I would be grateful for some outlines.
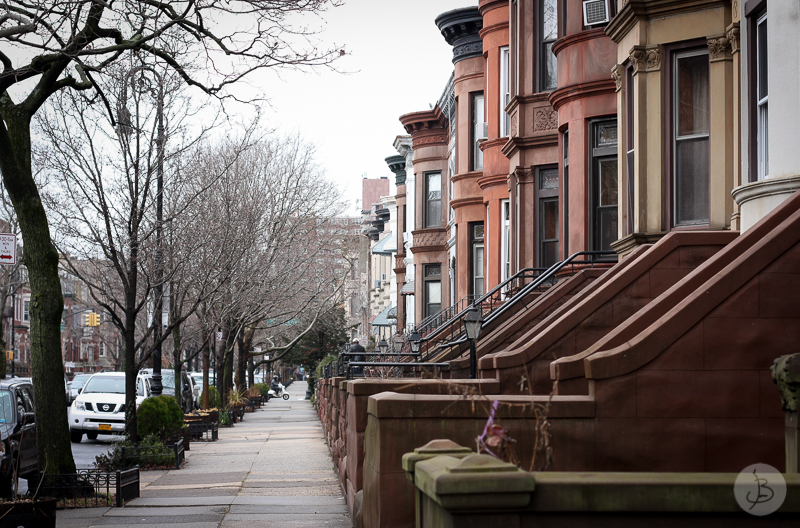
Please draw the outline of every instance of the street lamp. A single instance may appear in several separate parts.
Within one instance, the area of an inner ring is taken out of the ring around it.
[[[388,349],[388,344],[383,337],[378,346],[379,349],[381,354],[385,354],[386,353]]]
[[[409,337],[409,340],[412,353],[419,353],[421,346],[421,340],[420,336],[415,329]]]
[[[483,321],[479,307],[473,306],[468,310],[464,320],[464,325],[466,334],[470,344],[470,379],[477,379],[477,356],[475,342],[479,337]]]
[[[162,248],[163,228],[163,170],[165,141],[163,119],[164,93],[164,83],[162,78],[154,68],[147,66],[138,66],[129,70],[123,83],[123,91],[118,110],[118,122],[124,134],[131,127],[130,114],[126,108],[127,94],[127,82],[129,77],[133,86],[133,76],[139,72],[148,71],[154,75],[158,81],[157,100],[157,130],[158,134],[156,216],[156,261],[154,295],[155,301],[153,320],[154,328],[153,372],[151,382],[151,391],[154,396],[160,396],[163,390],[161,369],[162,355],[161,337],[163,320],[163,252]]]

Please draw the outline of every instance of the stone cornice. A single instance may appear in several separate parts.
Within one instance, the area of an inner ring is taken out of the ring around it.
[[[607,79],[605,80],[593,81],[560,88],[550,94],[550,101],[556,111],[565,104],[572,101],[584,98],[616,93],[616,86],[613,79]]]
[[[484,16],[490,11],[496,9],[508,9],[509,5],[509,0],[480,0],[478,8],[482,16]]]
[[[508,142],[503,146],[502,152],[506,157],[510,158],[516,150],[528,148],[541,148],[554,146],[558,146],[558,131],[553,129],[552,133],[545,134],[529,137],[516,137],[510,138]]]
[[[615,42],[619,43],[625,35],[629,33],[636,23],[641,20],[647,20],[658,17],[665,17],[688,12],[730,6],[730,0],[628,0],[627,2],[605,28],[606,34],[612,38]]]
[[[406,160],[404,156],[398,154],[384,158],[389,168],[395,175],[396,179],[396,185],[400,186],[405,184],[406,176]]]
[[[481,56],[483,52],[482,42],[479,33],[482,28],[483,19],[477,6],[472,6],[445,12],[436,17],[435,22],[448,44],[453,45],[453,64],[468,58]]]
[[[480,146],[480,149],[485,152],[488,149],[498,146],[504,145],[507,141],[509,137],[500,137],[502,138],[497,138],[489,140],[483,141]]]
[[[469,197],[454,199],[450,201],[450,208],[457,209],[471,205],[483,205],[484,201],[482,196],[471,196]]]
[[[582,42],[602,38],[606,38],[607,36],[604,28],[599,28],[597,29],[585,30],[574,34],[565,36],[555,41],[552,50],[556,57],[560,51],[565,48]]]
[[[462,180],[472,178],[478,178],[482,176],[483,172],[481,171],[469,171],[471,172],[461,173],[451,176],[451,181],[455,183]]]
[[[481,29],[479,33],[480,38],[484,39],[487,35],[495,32],[506,31],[510,28],[508,22],[503,22],[505,23],[494,24],[490,26],[486,26]]]
[[[442,251],[446,251],[446,242],[449,229],[445,227],[443,228],[428,228],[412,231],[413,245],[410,249],[412,253],[416,253]]]
[[[497,175],[492,175],[483,177],[478,179],[477,183],[482,190],[484,190],[490,187],[498,185],[503,185],[507,186],[508,174],[499,174]]]
[[[443,126],[434,110],[426,110],[424,111],[414,112],[402,115],[399,119],[409,135],[410,133],[413,137],[415,132],[419,132],[425,130],[444,130]]]

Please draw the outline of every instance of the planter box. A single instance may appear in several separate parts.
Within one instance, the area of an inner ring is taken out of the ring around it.
[[[56,506],[57,500],[54,498],[41,498],[31,502],[8,502],[0,503],[0,517],[2,526],[18,527],[23,528],[56,528]]]

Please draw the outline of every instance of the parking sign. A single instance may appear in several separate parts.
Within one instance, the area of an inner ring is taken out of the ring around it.
[[[0,264],[16,264],[16,254],[17,240],[16,235],[9,233],[0,233]]]

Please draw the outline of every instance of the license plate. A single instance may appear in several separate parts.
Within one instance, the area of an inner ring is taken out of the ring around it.
[[[99,430],[104,431],[110,431],[111,429],[111,425],[109,424],[99,424],[98,427]]]

